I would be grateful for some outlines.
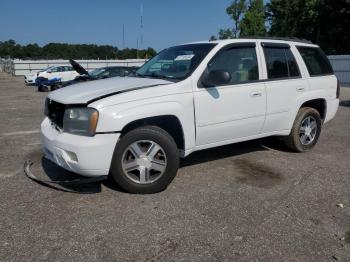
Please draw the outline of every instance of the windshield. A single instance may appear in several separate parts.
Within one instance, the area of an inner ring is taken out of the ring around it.
[[[207,54],[211,51],[215,44],[211,43],[204,43],[200,44],[191,44],[172,47],[164,50],[158,54],[150,60],[139,69],[136,74],[139,78],[140,77],[165,78],[171,80],[182,80],[188,77],[197,67]]]
[[[51,67],[48,67],[39,71],[40,72],[45,72],[52,69],[53,68],[55,67],[53,66],[49,66]]]
[[[89,73],[90,76],[94,78],[97,78],[98,77],[106,71],[106,68],[99,68],[95,69],[90,72]]]

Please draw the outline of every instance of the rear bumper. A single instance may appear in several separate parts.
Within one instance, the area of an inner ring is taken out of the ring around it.
[[[43,149],[45,157],[46,157],[58,165],[68,170],[81,175],[90,177],[108,175],[114,150],[120,134],[101,134],[90,137],[79,136],[66,133],[61,133],[51,126],[49,119],[45,118],[41,125],[43,144]]]
[[[324,123],[328,122],[329,121],[334,118],[339,106],[339,99],[334,99],[330,100],[327,100],[327,108],[326,115]]]

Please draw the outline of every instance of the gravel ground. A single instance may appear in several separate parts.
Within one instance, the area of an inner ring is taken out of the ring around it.
[[[264,139],[197,152],[182,161],[178,175],[166,191],[152,195],[135,195],[124,193],[111,181],[75,188],[82,193],[68,193],[55,190],[36,183],[25,177],[23,173],[23,162],[29,158],[34,160],[33,172],[40,176],[46,175],[53,177],[70,175],[42,158],[40,135],[39,131],[45,94],[35,92],[33,87],[24,87],[22,78],[14,78],[0,73],[0,159],[0,261],[158,261],[346,261],[350,260],[350,88],[342,88],[342,102],[335,119],[325,125],[318,144],[313,151],[305,154],[297,154],[286,151],[275,139]]]

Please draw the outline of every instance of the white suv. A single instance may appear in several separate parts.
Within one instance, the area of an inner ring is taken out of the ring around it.
[[[185,157],[194,151],[269,136],[282,136],[288,147],[296,152],[305,152],[314,147],[318,139],[323,125],[335,116],[339,102],[339,85],[328,60],[318,46],[301,41],[291,41],[268,39],[235,39],[219,41],[191,43],[168,48],[158,54],[137,71],[136,77],[114,78],[78,84],[52,92],[48,96],[45,109],[46,117],[42,124],[43,143],[45,156],[64,168],[85,176],[102,176],[110,174],[119,185],[128,192],[141,193],[152,193],[164,190],[176,175],[179,164],[179,157]]]

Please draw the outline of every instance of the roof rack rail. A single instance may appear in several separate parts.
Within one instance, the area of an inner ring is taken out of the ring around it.
[[[246,36],[244,37],[240,37],[237,39],[258,39],[273,40],[277,40],[290,41],[303,43],[312,44],[314,44],[310,41],[305,39],[294,37],[273,37],[253,36]]]

